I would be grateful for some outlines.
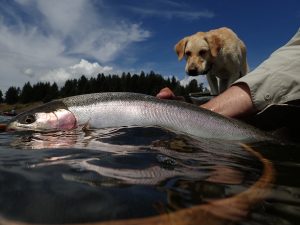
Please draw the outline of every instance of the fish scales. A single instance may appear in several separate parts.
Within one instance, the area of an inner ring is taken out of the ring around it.
[[[112,126],[150,126],[148,125],[158,126],[200,137],[208,138],[235,139],[257,139],[266,138],[265,134],[252,127],[233,119],[226,118],[220,115],[193,105],[182,102],[158,99],[151,96],[132,93],[118,93],[103,93],[87,95],[83,95],[69,98],[64,101],[67,106],[71,107],[71,111],[74,106],[87,106],[96,102],[100,102],[99,109],[102,105],[102,111],[103,117],[98,114],[98,122],[103,121],[103,127]],[[113,115],[110,121],[106,121],[108,112],[113,113]]]

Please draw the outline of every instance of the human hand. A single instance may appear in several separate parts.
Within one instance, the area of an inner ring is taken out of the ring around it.
[[[167,87],[166,87],[162,89],[161,89],[159,93],[156,96],[157,98],[162,99],[176,99],[176,97],[172,90]]]
[[[159,93],[156,96],[157,98],[162,99],[177,100],[181,101],[185,101],[185,98],[182,96],[176,96],[170,88],[166,87],[162,89],[161,89]]]

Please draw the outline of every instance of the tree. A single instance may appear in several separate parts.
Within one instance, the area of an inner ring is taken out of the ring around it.
[[[83,74],[78,81],[77,83],[77,87],[78,93],[76,94],[85,94],[90,93],[90,89],[88,80]]]
[[[0,89],[0,103],[3,103],[4,102],[3,95],[2,91]]]
[[[143,72],[145,71],[141,71],[141,72],[139,76],[138,84],[138,88],[137,92],[142,93],[146,93],[147,87],[148,87],[145,73]]]
[[[117,75],[113,75],[111,81],[111,85],[110,83],[111,88],[110,91],[114,91],[117,92],[122,90],[121,85],[121,78]]]
[[[121,82],[120,80],[121,84],[121,90],[125,92],[126,90],[127,92],[127,87],[128,83],[127,85],[126,73],[124,71],[121,76]]]
[[[104,92],[105,90],[105,83],[106,79],[104,74],[102,73],[103,74],[98,74],[96,81],[97,87],[96,93],[97,92]]]
[[[42,100],[44,101],[42,102],[48,102],[54,99],[58,98],[59,92],[57,84],[54,82],[49,89],[46,95]]]
[[[68,80],[66,81],[64,86],[61,89],[60,94],[61,92],[61,97],[67,97],[76,95],[78,93],[77,88],[77,80],[75,79],[71,80]]]
[[[44,100],[49,93],[50,92],[50,88],[51,86],[49,82],[44,83],[42,82],[38,82],[37,84],[33,85],[33,90],[32,101],[44,101]]]
[[[14,104],[18,102],[19,97],[20,89],[15,87],[10,87],[7,91],[5,95],[5,102],[8,104]]]
[[[54,99],[58,98],[59,94],[59,90],[58,85],[54,82],[51,87],[51,91],[52,99]]]
[[[21,92],[19,88],[12,87],[6,92],[5,102],[12,104],[19,101],[23,103],[38,101],[48,102],[59,97],[65,97],[88,93],[115,91],[122,91],[142,93],[151,95],[155,95],[164,87],[168,87],[172,89],[176,95],[185,95],[191,92],[197,92],[206,91],[202,83],[198,85],[196,80],[191,81],[185,88],[180,83],[174,76],[166,79],[161,75],[151,71],[147,74],[143,71],[139,74],[122,73],[122,76],[114,75],[110,75],[98,74],[97,78],[90,78],[88,79],[83,75],[78,79],[67,80],[64,85],[60,90],[55,82],[51,86],[49,82],[44,83],[40,81],[32,86],[28,81],[23,87]],[[3,100],[1,90],[0,92],[0,104]]]
[[[19,100],[21,103],[27,103],[32,101],[33,99],[33,89],[30,83],[31,82],[27,82],[23,87],[20,95]]]
[[[186,88],[187,92],[189,93],[198,92],[202,92],[202,86],[203,84],[199,86],[197,81],[198,80],[194,79],[190,81]]]

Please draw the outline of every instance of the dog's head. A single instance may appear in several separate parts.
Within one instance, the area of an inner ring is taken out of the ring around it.
[[[194,76],[202,74],[206,74],[211,68],[219,52],[222,47],[221,39],[215,34],[208,32],[199,32],[195,34],[184,38],[178,42],[175,46],[175,50],[178,56],[178,59],[181,60],[185,56],[187,62],[185,69],[186,73],[191,76]]]

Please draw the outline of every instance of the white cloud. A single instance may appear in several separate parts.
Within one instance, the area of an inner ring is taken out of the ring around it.
[[[87,20],[90,15],[85,15],[88,17],[84,19],[84,13],[90,10],[87,5],[85,0],[69,0],[57,1],[41,0],[37,0],[36,3],[40,12],[44,15],[46,23],[51,27],[52,31],[61,32],[62,35],[66,35],[72,32],[76,33],[80,24],[82,20]]]
[[[208,88],[208,84],[207,81],[206,76],[198,75],[200,76],[190,76],[186,75],[181,81],[180,79],[180,83],[183,87],[184,86],[188,85],[190,81],[194,79],[197,80],[198,84],[202,83],[205,85],[203,86]]]
[[[16,2],[20,4],[25,5],[29,4],[29,3],[33,1],[31,0],[15,0]]]
[[[109,28],[101,30],[90,31],[88,37],[84,38],[81,43],[73,47],[68,53],[75,54],[82,53],[91,55],[96,58],[101,62],[105,63],[111,61],[121,52],[132,43],[142,41],[150,37],[150,32],[145,30],[141,29],[140,24],[128,24],[124,22],[120,22],[122,23],[115,24],[113,28]]]
[[[132,6],[127,6],[123,7],[133,12],[139,14],[143,16],[160,17],[169,19],[178,18],[186,20],[196,20],[202,18],[211,18],[215,17],[215,15],[212,11],[206,10],[201,10],[185,9],[184,5],[180,4],[173,4],[171,8],[168,7],[152,8]],[[172,4],[168,4],[169,6]]]
[[[98,73],[103,73],[110,72],[112,71],[112,67],[105,66],[105,67],[100,66],[99,64],[95,62],[96,63],[89,63],[87,60],[81,59],[80,63],[70,67],[70,69],[74,72],[88,75],[89,76],[94,75]]]
[[[91,63],[86,60],[82,59],[79,63],[69,67],[65,68],[59,68],[48,71],[47,73],[40,77],[40,81],[44,81],[55,82],[61,85],[68,79],[75,78],[79,78],[81,75],[85,75],[87,77],[95,76],[100,73],[108,74],[112,72],[114,68],[106,66],[102,67],[97,62]]]
[[[13,7],[6,5],[1,6],[7,12],[0,17],[0,90],[4,91],[11,86],[22,86],[26,81],[35,82],[46,78],[50,80],[71,78],[79,69],[83,72],[108,70],[108,67],[92,64],[83,60],[77,65],[79,58],[87,59],[107,65],[115,60],[127,50],[131,44],[145,40],[151,36],[150,32],[142,28],[142,24],[134,23],[118,17],[103,9],[100,14],[101,6],[97,0],[97,7],[95,7],[95,1],[87,0],[59,0],[55,1],[41,0],[14,0],[18,7]]]
[[[32,69],[31,68],[27,68],[23,70],[23,73],[29,77],[31,78],[35,76],[35,75]]]

